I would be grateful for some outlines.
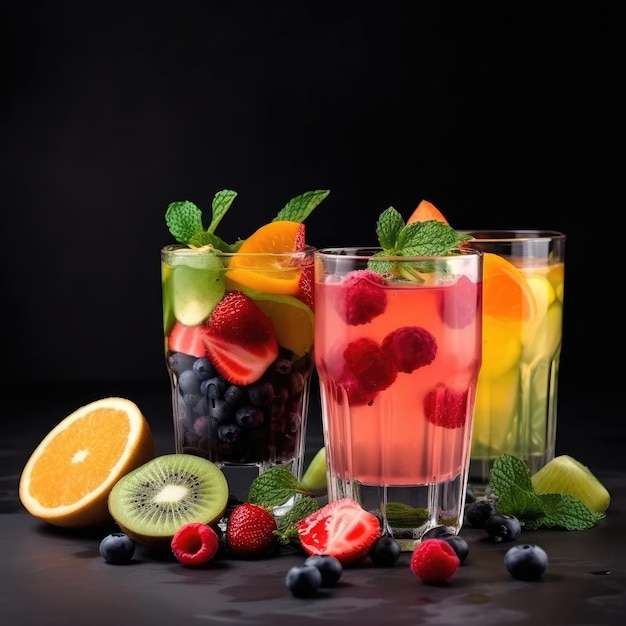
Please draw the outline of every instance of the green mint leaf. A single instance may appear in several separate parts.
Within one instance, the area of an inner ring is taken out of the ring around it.
[[[212,202],[212,220],[207,230],[210,233],[214,233],[221,220],[227,212],[231,205],[237,195],[237,192],[230,190],[223,190],[216,193]]]
[[[189,247],[200,248],[206,246],[210,246],[223,252],[234,252],[233,246],[225,242],[218,236],[205,230],[195,233],[188,242]]]
[[[262,473],[254,479],[250,486],[247,497],[249,502],[255,504],[268,507],[278,506],[284,504],[293,496],[301,491],[299,483],[295,477],[288,469],[281,467],[274,467]]]
[[[458,233],[448,225],[436,220],[430,220],[422,222],[414,222],[405,226],[398,234],[395,246],[402,256],[428,256],[443,255],[458,248],[459,244],[471,239],[470,236]]]
[[[283,516],[278,516],[276,519],[278,528],[275,532],[282,544],[286,544],[298,535],[296,523],[319,509],[319,505],[316,499],[310,496],[304,496],[297,499],[291,509]]]
[[[278,221],[283,220],[296,222],[300,223],[304,221],[311,213],[329,194],[330,190],[318,190],[306,192],[292,199],[283,207],[272,221]]]
[[[188,244],[194,235],[204,230],[202,222],[202,214],[199,208],[193,203],[189,201],[182,201],[170,203],[166,211],[166,223],[172,236],[181,244]]]
[[[376,226],[376,230],[380,246],[386,254],[393,254],[401,231],[405,226],[404,220],[398,211],[391,206],[380,215]]]
[[[580,530],[592,527],[598,521],[603,518],[604,514],[594,513],[579,500],[568,495],[556,494],[537,494],[534,489],[527,464],[522,459],[506,454],[495,459],[490,475],[490,486],[497,498],[497,506],[500,513],[517,516],[525,530],[535,530],[542,526],[550,528],[558,527],[568,530]]]

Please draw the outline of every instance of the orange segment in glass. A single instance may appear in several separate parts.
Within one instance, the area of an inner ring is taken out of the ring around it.
[[[534,317],[535,311],[535,303],[533,294],[522,273],[511,263],[502,257],[492,253],[484,253],[483,266],[483,314],[495,318],[528,321]]]
[[[236,255],[231,258],[226,275],[228,289],[247,288],[273,294],[294,295],[298,292],[301,269],[293,264],[292,253],[304,248],[304,224],[288,221],[275,221],[261,227],[243,242]]]

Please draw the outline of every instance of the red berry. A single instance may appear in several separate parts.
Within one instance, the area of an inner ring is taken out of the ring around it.
[[[172,550],[178,561],[185,565],[192,566],[197,566],[202,565],[208,562],[214,557],[218,550],[219,546],[219,538],[214,529],[204,523],[192,522],[184,525],[178,530],[172,539],[171,544]]]
[[[426,417],[429,421],[438,426],[452,429],[463,426],[466,420],[467,402],[468,390],[454,390],[448,387],[443,383],[439,383],[432,390],[428,392],[424,400],[424,409]]]
[[[380,345],[375,341],[364,336],[353,341],[348,345],[343,354],[347,367],[356,377],[364,391],[369,392],[381,391],[389,387],[395,380],[397,376],[397,369],[392,360],[386,358]]]
[[[386,284],[384,278],[378,273],[368,270],[355,270],[346,274],[342,283],[342,288],[337,292],[338,297],[334,304],[340,314],[349,325],[359,325],[368,323],[385,311],[387,303],[387,296],[382,286]]]
[[[383,340],[382,347],[386,357],[394,362],[400,372],[410,373],[415,370],[430,364],[435,358],[437,351],[437,343],[435,337],[425,328],[414,326],[399,328],[389,333]]]
[[[277,523],[271,512],[261,506],[249,503],[245,503],[237,506],[231,513],[227,521],[226,536],[226,545],[230,551],[242,557],[255,558],[269,555],[277,545],[277,537],[274,533],[277,529]]]
[[[455,551],[445,540],[436,538],[424,540],[416,547],[411,557],[410,567],[412,572],[424,582],[430,584],[442,584],[448,581],[454,574],[460,565],[460,561]]]

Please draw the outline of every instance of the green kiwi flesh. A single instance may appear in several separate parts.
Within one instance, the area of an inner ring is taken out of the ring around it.
[[[228,502],[229,492],[227,480],[221,469],[209,460],[189,454],[170,454],[159,456],[126,474],[115,484],[108,497],[109,512],[121,530],[137,542],[148,546],[166,547],[180,527],[188,522],[198,522],[210,525],[216,523],[225,512]]]

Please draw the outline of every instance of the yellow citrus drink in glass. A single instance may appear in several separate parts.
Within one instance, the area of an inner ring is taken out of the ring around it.
[[[351,496],[380,517],[384,530],[394,536],[405,549],[411,549],[427,529],[440,523],[460,529],[466,489],[475,388],[480,361],[481,256],[472,251],[439,257],[372,257],[378,250],[341,248],[316,251],[316,310],[315,359],[320,381],[329,501]],[[409,280],[416,268],[427,270],[420,281]],[[372,270],[372,258],[376,259],[383,273]]]
[[[470,482],[477,492],[486,491],[493,460],[506,452],[526,461],[532,475],[555,456],[558,376],[562,336],[565,236],[559,232],[517,231],[469,232],[474,238],[470,245],[484,253],[483,336],[482,364],[477,387],[471,457]]]

